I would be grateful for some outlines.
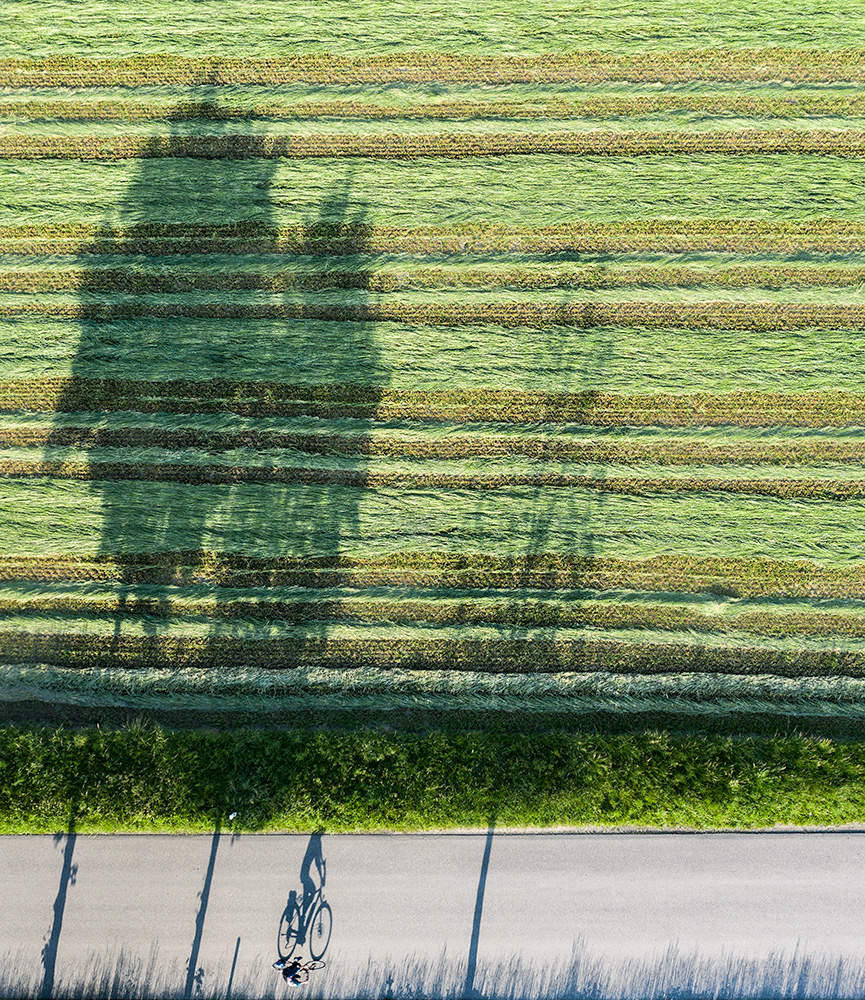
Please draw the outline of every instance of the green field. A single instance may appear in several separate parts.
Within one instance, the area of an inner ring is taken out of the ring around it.
[[[723,7],[714,0],[596,8],[555,2],[536,15],[512,0],[487,13],[429,4],[299,6],[178,1],[170,14],[107,0],[67,4],[46,20],[43,5],[21,0],[0,44],[0,685],[2,829],[118,829],[204,829],[220,816],[219,780],[233,781],[251,829],[402,828],[504,824],[741,826],[860,821],[865,681],[865,396],[860,342],[865,332],[865,79],[861,13],[853,4]],[[271,761],[334,776],[307,799],[262,778]],[[191,792],[190,776],[211,751],[206,788]],[[65,753],[80,771],[52,777]],[[281,811],[264,805],[275,794],[297,802]]]

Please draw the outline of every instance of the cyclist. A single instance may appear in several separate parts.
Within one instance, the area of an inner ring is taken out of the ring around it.
[[[274,963],[274,968],[281,970],[282,976],[285,982],[293,986],[300,986],[308,982],[309,974],[307,970],[303,967],[302,956],[298,955],[289,962],[282,960]]]

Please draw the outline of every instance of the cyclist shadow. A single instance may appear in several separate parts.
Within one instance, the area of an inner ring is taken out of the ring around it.
[[[330,941],[332,926],[332,911],[324,896],[326,865],[321,846],[321,833],[314,833],[310,838],[300,869],[301,891],[291,889],[279,926],[277,945],[279,960],[285,961],[297,954],[307,955],[314,961],[320,961],[326,952]]]

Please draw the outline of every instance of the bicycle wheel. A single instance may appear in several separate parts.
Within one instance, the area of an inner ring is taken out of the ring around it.
[[[314,912],[310,921],[307,937],[310,953],[313,960],[321,960],[328,946],[332,929],[332,912],[328,903],[322,901],[318,908]]]
[[[311,961],[306,963],[304,967],[310,971],[320,969],[325,967],[326,963],[323,961]]]
[[[287,906],[281,918],[278,934],[277,948],[280,959],[284,961],[289,958],[295,949],[302,924],[300,909],[296,903],[291,906]]]

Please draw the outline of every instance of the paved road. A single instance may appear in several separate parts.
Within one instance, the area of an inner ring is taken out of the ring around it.
[[[619,996],[685,984],[693,996],[724,980],[729,995],[749,996],[788,979],[808,996],[865,995],[865,832],[820,834],[536,834],[356,836],[101,836],[0,838],[0,956],[0,996],[63,996],[83,981],[98,995],[265,996],[287,989],[269,965],[277,956],[279,924],[289,896],[299,902],[320,884],[334,918],[324,971],[314,975],[304,996],[508,995],[516,982],[522,995]],[[309,943],[295,949],[309,955]]]

